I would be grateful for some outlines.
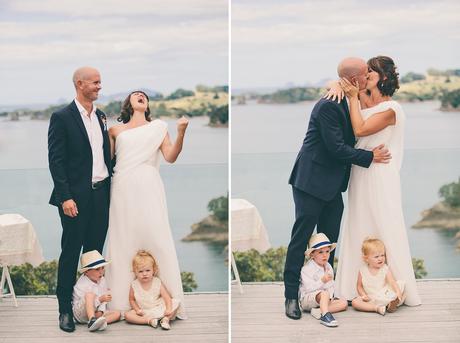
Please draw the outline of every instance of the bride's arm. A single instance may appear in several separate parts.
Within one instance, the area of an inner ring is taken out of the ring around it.
[[[174,163],[179,155],[182,149],[185,132],[188,124],[188,120],[184,117],[183,117],[178,120],[177,125],[177,137],[173,145],[171,141],[168,132],[166,135],[160,148],[161,151],[166,161],[170,163]]]
[[[349,109],[354,135],[358,137],[368,136],[382,130],[390,125],[394,125],[396,121],[395,117],[395,113],[393,109],[389,109],[381,112],[376,113],[364,120],[361,114],[358,95],[359,93],[359,87],[352,85],[347,79],[342,79],[340,84],[349,100]]]
[[[323,98],[330,99],[334,102],[336,97],[339,104],[344,97],[344,92],[340,84],[339,80],[334,80],[329,82],[326,86],[327,92],[323,97]]]

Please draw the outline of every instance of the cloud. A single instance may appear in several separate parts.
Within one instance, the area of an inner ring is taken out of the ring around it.
[[[441,68],[458,66],[459,49],[457,44],[460,33],[460,22],[458,18],[460,3],[456,1],[386,1],[381,3],[360,1],[299,1],[269,2],[234,0],[232,6],[232,82],[234,87],[267,86],[282,85],[290,81],[302,84],[308,81],[314,82],[327,77],[333,77],[336,63],[345,56],[352,55],[368,58],[378,54],[387,54],[398,58],[399,65],[406,70],[425,71],[427,67],[437,65]]]
[[[171,0],[167,1],[157,0],[136,0],[135,2],[123,0],[81,0],[69,4],[69,1],[55,0],[24,0],[18,1],[12,0],[7,2],[7,8],[11,11],[22,13],[38,13],[74,17],[98,17],[96,18],[119,16],[123,17],[134,16],[181,17],[191,19],[196,17],[201,18],[204,16],[227,16],[227,0],[195,0],[192,2],[188,0]]]
[[[214,84],[227,84],[228,62],[228,2],[220,0],[199,0],[191,2],[183,0],[163,1],[86,1],[25,0],[21,1],[3,1],[0,5],[0,72],[3,84],[8,84],[0,93],[0,103],[19,103],[25,95],[29,102],[50,101],[63,97],[70,98],[74,95],[72,87],[62,86],[76,67],[83,65],[93,65],[101,69],[106,84],[103,90],[108,93],[123,91],[128,86],[137,87],[150,86],[155,79],[155,89],[166,93],[178,87],[193,88],[197,83]]]

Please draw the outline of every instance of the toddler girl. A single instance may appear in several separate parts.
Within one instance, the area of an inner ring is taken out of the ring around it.
[[[130,323],[139,324],[147,324],[155,328],[159,325],[165,330],[170,330],[170,320],[174,319],[180,300],[171,297],[169,293],[157,276],[158,272],[158,266],[153,256],[148,252],[140,249],[134,257],[132,263],[133,268],[136,278],[131,284],[129,295],[129,300],[132,310],[125,313],[125,320]]]
[[[381,240],[373,238],[364,239],[362,246],[362,256],[365,263],[360,269],[358,274],[357,287],[358,296],[352,302],[352,306],[359,311],[374,312],[384,315],[386,311],[391,312],[396,311],[397,307],[404,302],[404,281],[395,281],[391,271],[386,263],[385,248],[384,244]]]

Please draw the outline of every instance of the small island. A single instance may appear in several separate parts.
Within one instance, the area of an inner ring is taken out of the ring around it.
[[[422,219],[412,226],[415,228],[432,228],[458,231],[455,236],[457,240],[457,248],[460,248],[460,178],[459,181],[444,185],[440,188],[439,193],[443,200],[433,206],[433,207],[422,212]]]
[[[228,245],[228,197],[221,196],[221,197],[213,199],[208,203],[208,209],[211,213],[211,214],[199,222],[194,224],[191,226],[192,232],[181,240],[184,241],[202,241],[214,243],[221,245]]]
[[[209,117],[209,126],[214,127],[228,127],[228,86],[220,86],[210,87],[202,85],[197,85],[194,91],[180,88],[166,96],[158,92],[146,89],[142,89],[150,98],[149,105],[152,117],[157,118],[162,118],[167,117],[178,118],[184,115],[190,117],[206,116]],[[41,110],[19,109],[13,111],[0,113],[0,117],[6,117],[12,120],[18,120],[22,117],[26,117],[34,120],[48,120],[53,113],[68,104],[61,104],[59,105],[53,105]],[[116,94],[112,96],[101,96],[95,105],[104,112],[108,118],[116,118],[120,115],[123,100],[130,93],[128,92]]]
[[[400,78],[400,87],[394,95],[395,100],[403,102],[411,102],[441,100],[441,110],[448,111],[460,111],[460,69],[438,70],[432,68],[427,70],[425,74],[409,72]],[[326,91],[326,83],[331,80],[326,80],[322,82],[320,87],[306,86],[285,88],[266,94],[254,92],[246,92],[238,95],[232,96],[232,100],[235,105],[244,105],[249,101],[254,101],[260,104],[288,104],[306,101],[317,101]]]

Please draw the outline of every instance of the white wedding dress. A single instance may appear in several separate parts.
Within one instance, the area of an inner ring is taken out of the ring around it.
[[[403,146],[405,115],[400,105],[394,101],[385,101],[375,106],[361,111],[363,118],[368,118],[374,114],[392,108],[396,114],[396,123],[372,135],[358,138],[355,148],[370,150],[381,144],[385,144],[390,151],[392,158],[388,164],[378,163],[372,163],[369,168],[352,165],[350,180],[348,191],[348,211],[345,217],[339,244],[338,268],[336,278],[336,285],[337,295],[346,299],[350,300],[357,296],[356,288],[358,272],[363,263],[361,249],[362,242],[365,238],[370,236],[381,239],[385,243],[387,262],[396,280],[404,280],[406,287],[406,297],[405,304],[411,306],[420,305],[421,301],[417,290],[402,208],[400,178],[400,171],[403,155]]]
[[[186,315],[183,306],[183,292],[178,261],[169,223],[164,187],[159,172],[160,154],[160,147],[167,133],[167,124],[160,120],[154,120],[148,124],[121,132],[117,137],[115,147],[116,163],[112,180],[107,249],[107,259],[112,262],[106,269],[106,278],[112,294],[112,300],[109,304],[109,308],[124,311],[130,309],[129,298],[129,287],[135,276],[132,270],[132,260],[137,251],[141,249],[147,250],[153,255],[159,266],[159,278],[172,297],[180,300],[180,304],[177,314],[178,318],[185,319]]]

